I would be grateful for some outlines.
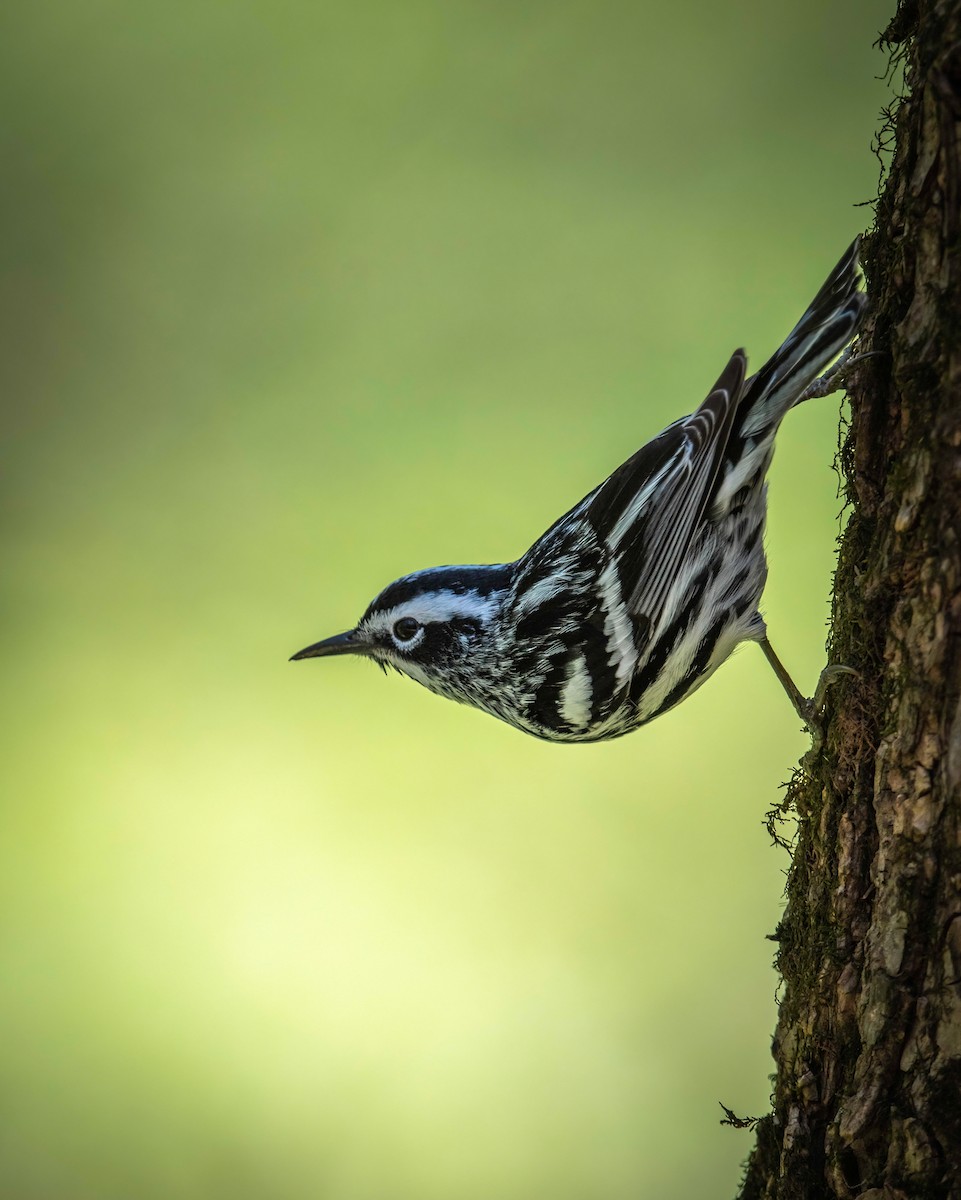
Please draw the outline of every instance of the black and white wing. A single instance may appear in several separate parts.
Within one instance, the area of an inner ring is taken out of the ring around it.
[[[746,359],[741,350],[735,353],[704,403],[691,415],[674,423],[618,468],[609,478],[553,525],[517,563],[506,613],[514,665],[523,676],[535,681],[529,704],[531,721],[547,730],[582,733],[610,714],[644,654],[664,614],[665,601],[717,482],[744,378]]]
[[[654,632],[659,622],[667,596],[710,499],[721,468],[744,379],[746,359],[743,349],[735,352],[708,396],[695,413],[673,424],[616,470],[587,500],[584,512],[616,567],[623,602],[634,623],[641,644]]]

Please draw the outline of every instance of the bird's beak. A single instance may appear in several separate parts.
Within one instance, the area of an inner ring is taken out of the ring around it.
[[[309,646],[293,655],[289,661],[295,661],[309,658],[351,654],[366,654],[369,648],[367,644],[355,629],[346,632],[333,636]]]

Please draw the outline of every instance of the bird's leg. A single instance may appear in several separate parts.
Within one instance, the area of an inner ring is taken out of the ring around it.
[[[802,695],[766,637],[759,643],[768,661],[802,721],[813,734],[820,734],[820,718],[826,698],[828,688],[842,674],[857,676],[858,672],[849,667],[841,665],[829,665],[822,671],[812,699],[807,699]]]
[[[846,348],[831,367],[811,383],[800,396],[796,404],[809,399],[824,397],[842,389],[846,384],[852,368],[864,360],[881,355],[882,351],[870,351],[856,354],[854,343]]]
[[[803,697],[790,675],[776,654],[769,640],[765,637],[759,643],[768,661],[796,711],[801,719],[807,724],[810,714],[811,702]]]

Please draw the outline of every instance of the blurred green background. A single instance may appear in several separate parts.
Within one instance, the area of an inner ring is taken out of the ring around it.
[[[770,966],[785,863],[761,825],[806,741],[760,652],[748,646],[691,702],[637,734],[606,746],[550,747],[354,660],[288,665],[293,650],[353,623],[375,591],[398,574],[435,563],[510,559],[649,436],[699,402],[734,346],[745,343],[756,366],[787,332],[867,214],[879,168],[868,147],[886,91],[873,41],[893,4],[532,3],[70,2],[34,1],[4,10],[0,72],[3,121],[3,830],[0,848],[0,1195],[6,1200],[575,1200],[731,1196],[751,1136],[719,1127],[719,1099],[744,1114],[766,1110],[776,981]],[[836,520],[837,397],[791,414],[772,473],[767,610],[775,646],[805,688],[821,669]]]

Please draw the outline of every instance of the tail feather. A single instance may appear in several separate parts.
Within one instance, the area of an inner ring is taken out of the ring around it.
[[[775,427],[808,387],[853,338],[859,326],[866,304],[866,294],[860,287],[862,276],[859,263],[860,236],[846,251],[801,318],[781,346],[762,368],[745,383],[734,432],[747,439],[758,439],[771,427]]]

